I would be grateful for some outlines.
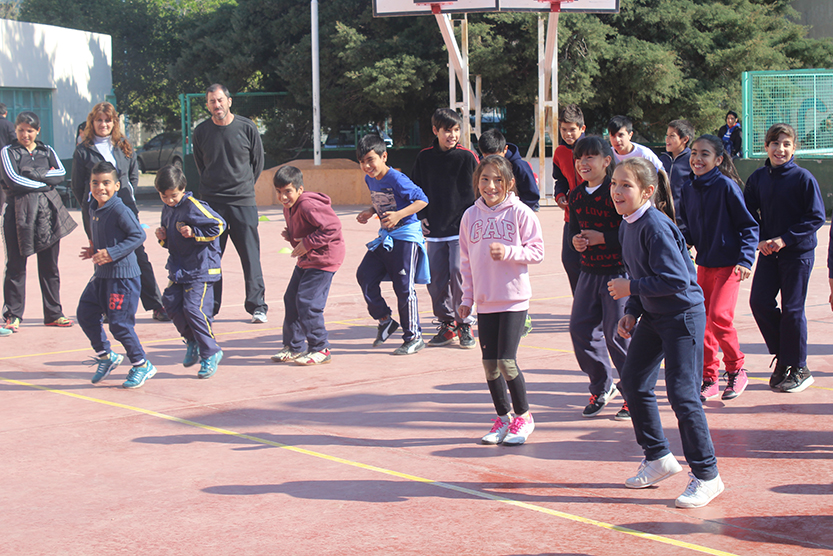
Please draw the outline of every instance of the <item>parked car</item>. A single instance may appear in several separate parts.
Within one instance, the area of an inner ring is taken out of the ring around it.
[[[143,146],[137,149],[137,159],[140,172],[154,172],[169,164],[182,168],[183,163],[182,144],[182,137],[180,132],[165,132],[157,135],[151,139]]]
[[[379,134],[385,142],[387,147],[393,147],[393,141],[391,137],[381,129],[377,128],[364,131],[359,129],[355,126],[347,126],[331,130],[322,147],[326,149],[337,148],[350,148],[354,149],[356,146],[356,135],[362,136],[366,133],[370,132]]]

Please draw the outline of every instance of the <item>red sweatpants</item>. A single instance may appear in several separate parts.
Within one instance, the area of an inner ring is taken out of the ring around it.
[[[697,280],[704,293],[706,313],[706,324],[704,340],[704,360],[703,377],[704,381],[718,382],[720,364],[718,356],[718,349],[723,350],[723,361],[727,372],[736,372],[743,368],[745,357],[740,349],[736,330],[733,324],[735,309],[739,291],[740,279],[734,272],[734,267],[712,268],[697,266]]]

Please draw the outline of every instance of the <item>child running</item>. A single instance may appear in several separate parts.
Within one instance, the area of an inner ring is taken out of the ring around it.
[[[705,506],[724,490],[706,418],[699,395],[703,364],[703,339],[706,319],[702,290],[697,284],[695,268],[688,254],[684,238],[675,224],[670,188],[664,172],[658,174],[649,161],[633,157],[617,164],[611,183],[611,193],[617,212],[625,217],[619,230],[623,258],[629,278],[615,278],[608,285],[611,296],[617,299],[629,296],[624,315],[619,323],[619,334],[631,340],[621,378],[623,392],[628,402],[636,439],[645,454],[636,475],[625,481],[627,488],[647,488],[683,470],[671,452],[663,430],[655,392],[661,364],[665,359],[665,379],[668,398],[677,419],[685,458],[691,469],[691,479],[684,493],[675,500],[678,508],[692,508]],[[657,206],[665,206],[665,215],[649,201],[656,194]]]
[[[156,369],[148,360],[134,329],[141,288],[140,271],[134,251],[145,241],[145,234],[136,216],[116,194],[120,187],[117,169],[109,162],[103,161],[96,164],[91,170],[90,191],[95,202],[89,204],[91,229],[90,246],[82,249],[80,259],[91,259],[95,265],[94,274],[81,295],[76,313],[78,323],[90,341],[98,357],[91,362],[98,365],[91,381],[94,385],[107,377],[123,360],[124,356],[112,351],[102,324],[102,317],[107,316],[111,333],[122,344],[132,365],[123,388],[139,388],[156,373]]]
[[[745,204],[760,225],[758,249],[760,253],[751,287],[750,308],[769,351],[774,356],[775,368],[769,380],[770,389],[793,393],[801,392],[813,384],[814,380],[807,365],[807,328],[805,305],[810,275],[814,262],[817,243],[816,232],[825,223],[825,210],[818,183],[811,173],[795,163],[794,156],[797,146],[796,131],[790,125],[779,123],[770,127],[765,136],[765,148],[769,160],[749,177],[744,193]],[[776,300],[780,291],[781,308]]]
[[[701,393],[701,401],[713,399],[719,394],[719,350],[723,351],[723,361],[726,369],[727,385],[722,396],[722,400],[731,400],[742,394],[749,382],[744,367],[745,356],[740,348],[736,331],[733,324],[740,283],[751,275],[758,235],[758,225],[744,204],[740,179],[731,159],[724,151],[722,142],[717,136],[707,134],[698,138],[691,146],[690,166],[695,178],[682,187],[679,217],[683,224],[681,228],[687,243],[696,248],[697,281],[703,291],[706,314],[703,378]]]
[[[570,322],[570,333],[579,367],[590,379],[590,401],[581,414],[587,418],[596,417],[617,393],[610,360],[621,374],[630,341],[617,333],[618,322],[624,313],[626,298],[612,299],[607,289],[607,283],[613,278],[625,276],[618,233],[622,218],[616,213],[610,193],[610,179],[615,166],[611,146],[601,138],[592,136],[579,139],[573,150],[576,170],[583,182],[569,193],[569,230],[572,246],[581,256],[581,270],[574,294]],[[614,417],[618,420],[631,420],[626,403]]]
[[[155,187],[165,205],[161,214],[161,226],[154,232],[161,246],[167,249],[169,254],[167,264],[169,284],[165,290],[162,299],[165,310],[186,343],[186,352],[183,362],[183,367],[190,367],[199,362],[198,378],[207,379],[214,375],[223,356],[223,352],[217,344],[213,331],[214,283],[221,278],[221,257],[219,239],[226,227],[226,222],[205,203],[194,198],[190,192],[186,192],[187,181],[182,170],[169,164],[158,171],[155,181]]]
[[[528,266],[543,261],[544,249],[541,226],[535,214],[513,192],[515,184],[511,162],[501,156],[493,155],[484,158],[473,173],[476,201],[463,215],[460,227],[460,254],[463,283],[463,294],[458,313],[462,319],[469,317],[476,302],[478,313],[478,331],[487,384],[498,416],[490,432],[480,439],[485,444],[522,445],[534,429],[534,421],[529,411],[524,378],[516,363],[517,352],[531,296]],[[515,417],[508,415],[514,407]]]

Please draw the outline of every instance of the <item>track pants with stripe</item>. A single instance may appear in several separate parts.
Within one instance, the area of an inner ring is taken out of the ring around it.
[[[171,282],[165,290],[162,299],[166,311],[181,336],[188,342],[196,341],[199,347],[200,358],[206,359],[221,350],[215,340],[213,330],[214,282],[204,282],[175,283]]]

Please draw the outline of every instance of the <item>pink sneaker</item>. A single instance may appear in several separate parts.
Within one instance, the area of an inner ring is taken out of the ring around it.
[[[519,445],[524,443],[534,429],[534,422],[530,413],[526,418],[518,416],[512,419],[508,433],[505,437],[503,443],[505,445]]]
[[[719,394],[719,387],[717,382],[706,381],[702,382],[700,398],[702,402],[712,399],[716,398]]]
[[[729,400],[737,398],[746,388],[748,384],[748,378],[745,369],[741,369],[734,373],[728,372],[726,373],[728,384],[724,390],[722,397],[722,400]]]

